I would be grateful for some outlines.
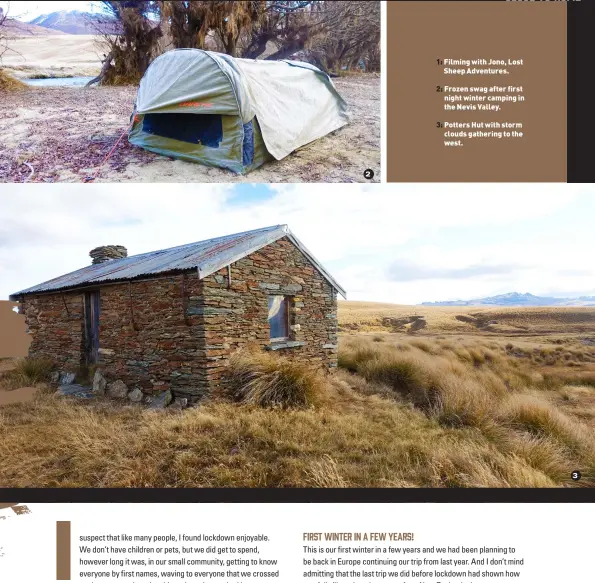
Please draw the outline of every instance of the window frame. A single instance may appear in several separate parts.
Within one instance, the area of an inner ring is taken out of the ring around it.
[[[285,303],[285,311],[284,326],[287,336],[272,337],[271,319],[267,317],[267,321],[269,328],[269,340],[271,343],[291,341],[291,325],[290,316],[291,296],[276,294],[271,294],[267,296],[267,309],[270,310],[270,302],[271,298],[282,297],[282,304]]]

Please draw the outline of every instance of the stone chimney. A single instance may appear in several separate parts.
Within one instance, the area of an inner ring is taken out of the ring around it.
[[[108,261],[127,257],[127,248],[119,245],[109,245],[107,246],[100,246],[90,251],[89,254],[92,259],[92,264],[96,264],[103,263]]]

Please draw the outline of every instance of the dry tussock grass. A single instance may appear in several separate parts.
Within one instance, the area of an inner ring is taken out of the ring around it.
[[[12,365],[9,370],[0,375],[0,389],[9,390],[15,390],[21,387],[32,386],[48,381],[53,365],[51,361],[45,359],[33,358],[23,358],[14,360]]]
[[[387,395],[387,389],[393,390],[394,398],[412,404],[444,427],[476,429],[504,454],[521,460],[558,483],[568,479],[570,467],[587,468],[586,479],[595,485],[595,475],[592,471],[595,454],[595,424],[586,423],[584,414],[569,408],[563,410],[555,403],[556,399],[585,402],[585,394],[593,399],[592,408],[595,413],[595,389],[582,385],[568,385],[568,378],[542,375],[531,367],[531,361],[521,361],[509,356],[507,349],[496,344],[476,341],[471,345],[443,340],[411,340],[404,338],[393,343],[373,344],[369,338],[346,338],[340,354],[340,366],[369,381],[383,385],[382,394]]]
[[[6,406],[0,413],[0,483],[5,486],[78,487],[189,487],[243,486],[248,487],[447,486],[554,486],[560,484],[544,470],[533,468],[522,458],[503,452],[478,432],[443,427],[420,412],[376,396],[360,396],[345,383],[334,407],[304,410],[269,409],[225,403],[213,403],[178,414],[153,412],[132,407],[126,408],[104,403],[91,406],[40,394],[34,403]]]
[[[0,485],[24,487],[205,487],[228,486],[263,487],[537,487],[574,486],[569,474],[579,468],[585,478],[577,485],[595,485],[595,438],[592,426],[575,414],[576,401],[592,388],[545,384],[543,376],[523,367],[500,346],[491,342],[468,344],[443,339],[419,341],[406,337],[400,342],[389,336],[380,343],[364,337],[346,339],[340,350],[341,370],[331,379],[271,354],[237,356],[232,365],[237,395],[244,403],[212,402],[181,412],[161,412],[99,400],[89,403],[39,393],[33,402],[9,405],[0,409]],[[563,399],[565,394],[574,395],[575,401]],[[567,403],[568,409],[555,403]]]
[[[237,352],[230,360],[231,381],[230,390],[235,400],[242,403],[267,407],[275,407],[288,408],[294,407],[303,408],[315,405],[325,392],[325,380],[320,371],[303,363],[292,360],[288,358],[261,351],[252,350],[247,352]]]
[[[8,74],[7,72],[0,68],[0,92],[8,92],[21,91],[27,89],[27,85],[18,79]]]

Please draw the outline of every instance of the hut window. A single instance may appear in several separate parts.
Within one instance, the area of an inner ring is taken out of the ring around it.
[[[289,298],[284,296],[277,295],[268,297],[268,318],[270,329],[270,338],[272,341],[279,340],[286,340],[289,336]]]

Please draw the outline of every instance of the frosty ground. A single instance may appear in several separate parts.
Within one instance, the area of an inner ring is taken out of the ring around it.
[[[87,177],[94,176],[105,157],[128,126],[136,92],[136,86],[120,87],[37,87],[2,95],[3,106],[0,112],[0,182],[83,182]],[[99,170],[95,182],[365,182],[380,181],[380,76],[373,74],[357,74],[335,79],[335,85],[350,107],[351,123],[327,136],[301,148],[283,160],[270,162],[242,177],[225,170],[176,160],[148,152],[129,144],[125,136]],[[374,178],[370,180],[363,177],[366,169],[374,170]]]

